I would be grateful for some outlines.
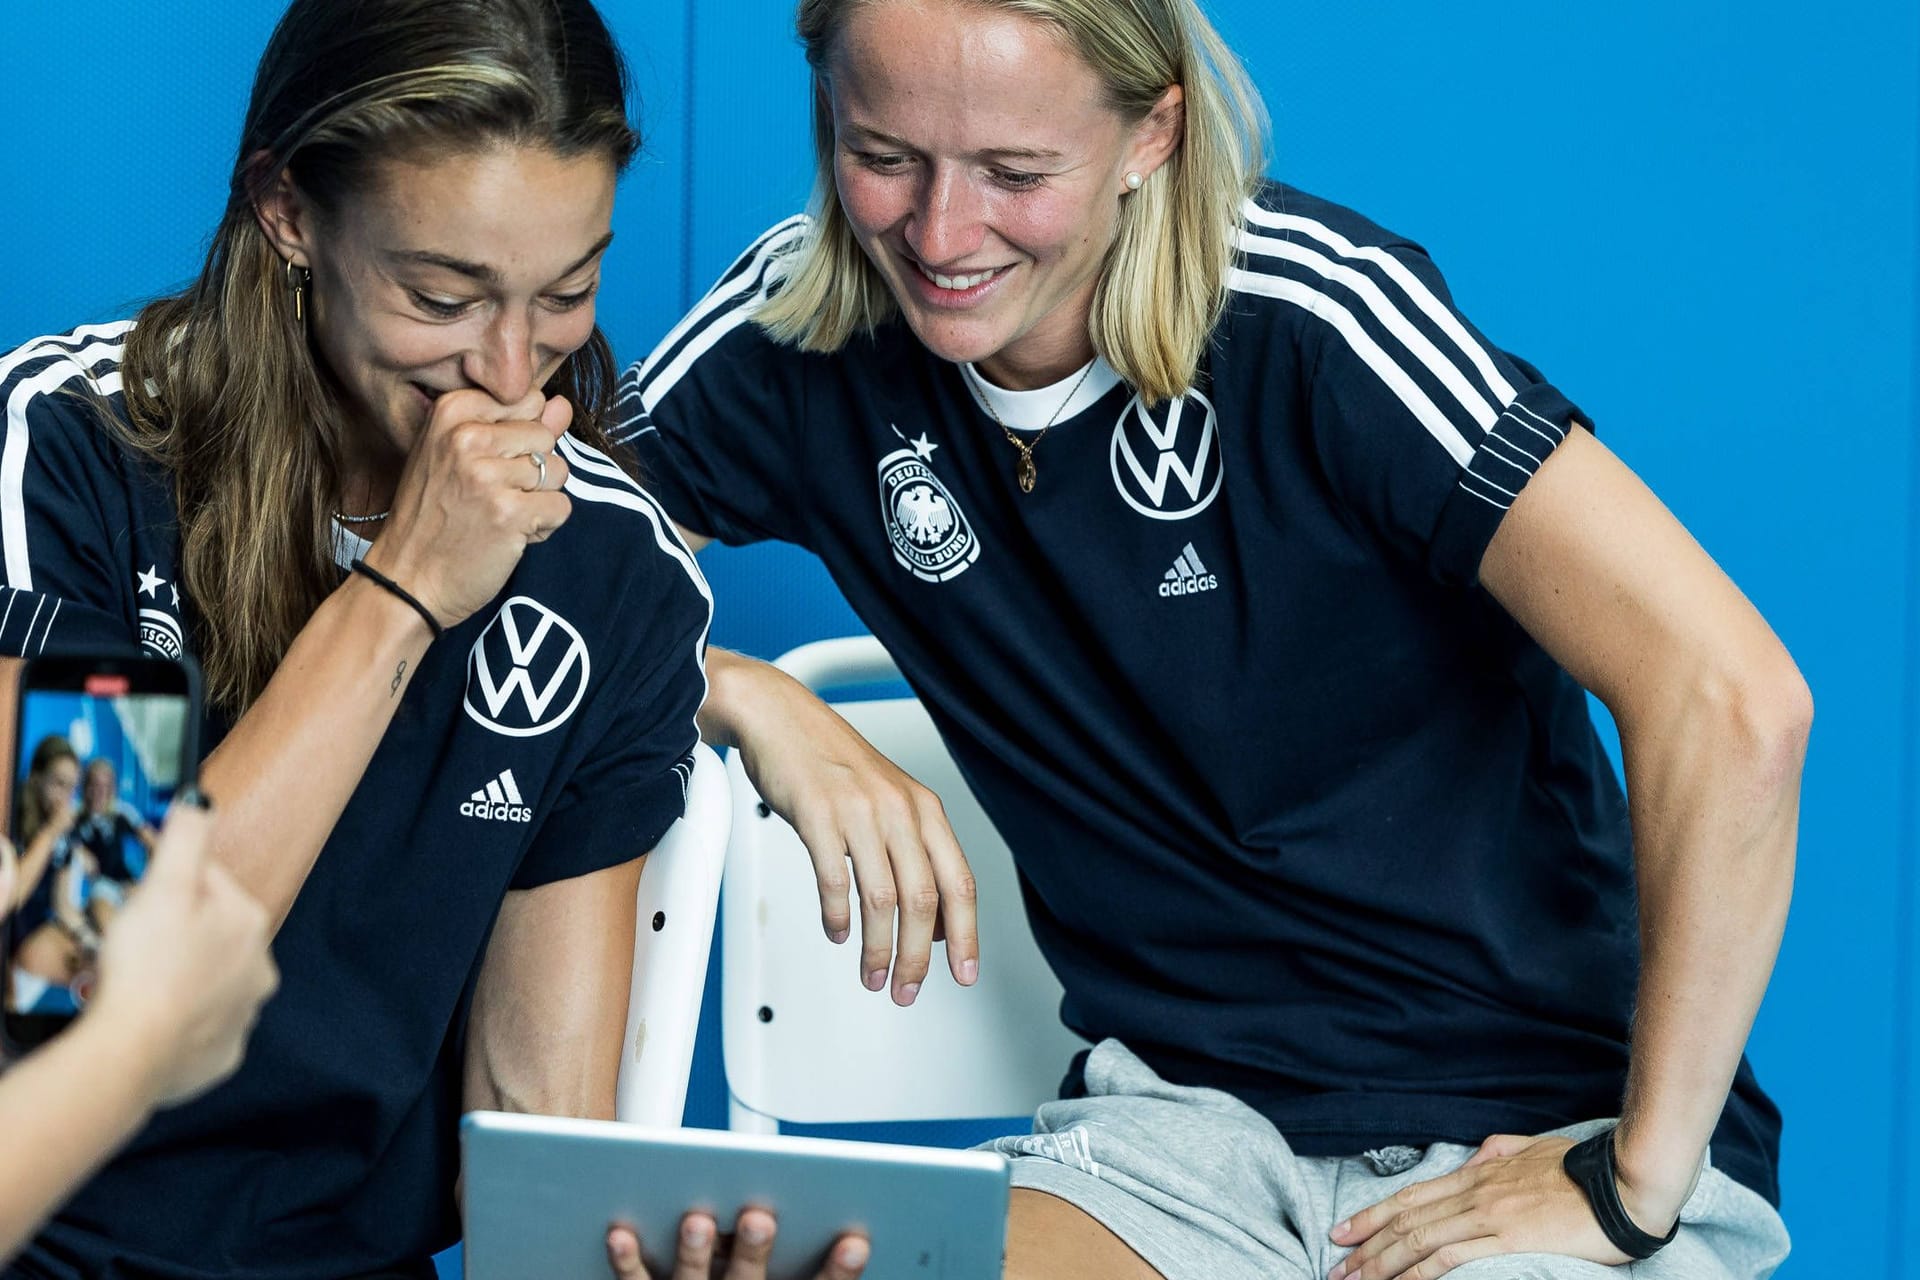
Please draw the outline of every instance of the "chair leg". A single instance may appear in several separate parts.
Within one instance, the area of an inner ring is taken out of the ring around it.
[[[729,1094],[729,1129],[736,1132],[770,1135],[779,1133],[779,1125],[776,1119],[753,1110]]]

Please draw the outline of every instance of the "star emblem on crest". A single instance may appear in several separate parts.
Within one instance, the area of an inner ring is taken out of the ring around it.
[[[924,461],[929,460],[933,454],[940,446],[930,441],[924,430],[918,438],[908,442],[918,457]]]
[[[157,574],[157,566],[150,565],[147,571],[138,575],[139,589],[140,593],[155,599],[159,598],[159,588],[166,584],[166,580]]]

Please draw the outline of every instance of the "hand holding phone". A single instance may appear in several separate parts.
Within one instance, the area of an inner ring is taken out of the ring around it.
[[[14,731],[13,768],[0,780],[18,783],[14,842],[21,850],[16,876],[20,908],[0,926],[6,1047],[16,1058],[62,1032],[86,1009],[89,1041],[138,1083],[144,1105],[157,1108],[183,1102],[233,1073],[263,1002],[277,985],[267,913],[208,854],[211,815],[194,798],[200,704],[197,672],[190,664],[144,659],[62,657],[8,667],[7,677],[19,676],[18,715],[0,715]]]

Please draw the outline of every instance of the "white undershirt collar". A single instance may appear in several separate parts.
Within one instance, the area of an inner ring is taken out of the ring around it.
[[[337,566],[344,571],[350,571],[354,560],[363,558],[373,545],[371,541],[361,536],[337,520],[333,520],[332,556]]]
[[[991,383],[971,363],[963,365],[963,380],[983,410],[1010,429],[1029,432],[1042,430],[1051,422],[1055,424],[1067,421],[1091,407],[1122,381],[1120,376],[1101,356],[1095,356],[1090,370],[1084,365],[1050,386],[1024,391],[1007,390]],[[1085,373],[1084,380],[1063,407],[1062,398]]]

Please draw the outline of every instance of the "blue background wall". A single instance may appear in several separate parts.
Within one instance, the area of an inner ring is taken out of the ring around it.
[[[1799,884],[1781,962],[1751,1046],[1760,1073],[1786,1109],[1785,1210],[1799,1246],[1785,1276],[1920,1276],[1907,1228],[1920,1222],[1914,1030],[1920,1011],[1913,868],[1920,825],[1920,706],[1916,412],[1920,319],[1920,7],[1907,0],[1833,0],[1813,8],[1767,0],[1624,0],[1611,4],[1212,1],[1212,10],[1270,98],[1281,176],[1349,203],[1427,244],[1479,326],[1550,372],[1751,595],[1802,663],[1820,708],[1806,779]],[[11,129],[0,202],[0,344],[115,313],[191,275],[218,209],[250,69],[280,8],[276,0],[110,0],[10,12],[0,100]],[[779,0],[603,0],[634,61],[651,146],[623,191],[602,316],[624,355],[637,358],[754,232],[798,206],[806,192],[805,75]],[[757,548],[706,557],[720,605],[715,640],[763,655],[857,626],[822,575],[795,552]],[[720,1124],[722,1087],[708,1046],[689,1113]]]

